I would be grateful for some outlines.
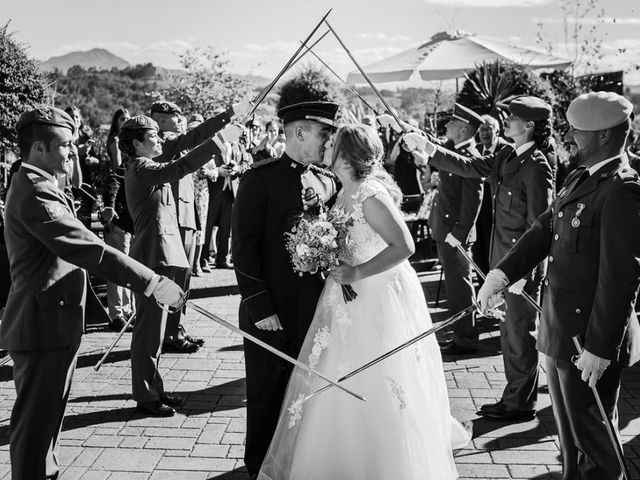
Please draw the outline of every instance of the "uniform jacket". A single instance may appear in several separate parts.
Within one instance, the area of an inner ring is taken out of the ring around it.
[[[296,215],[302,211],[302,185],[301,176],[306,169],[285,154],[280,159],[266,160],[256,165],[242,176],[233,210],[232,223],[232,250],[235,270],[242,299],[240,310],[240,324],[242,328],[262,338],[272,338],[276,335],[286,337],[296,346],[290,353],[297,354],[296,348],[300,347],[314,314],[316,305],[323,287],[323,281],[316,275],[299,275],[293,271],[289,255],[285,246],[285,233],[291,231]],[[256,329],[254,323],[277,313],[283,328],[281,332],[266,332]]]
[[[434,199],[429,221],[434,240],[443,242],[450,231],[461,243],[473,243],[476,237],[475,224],[480,209],[483,192],[483,180],[474,178],[464,178],[451,172],[441,172],[437,192]],[[444,147],[464,156],[479,156],[479,152],[475,148],[472,138],[456,150],[452,141],[447,141]]]
[[[179,159],[171,162],[161,163],[141,157],[131,160],[125,175],[125,186],[128,208],[134,223],[135,235],[131,244],[130,255],[153,269],[162,266],[171,266],[183,268],[190,268],[182,243],[178,225],[176,205],[170,183],[175,181],[195,171],[209,161],[219,150],[213,141],[207,141]]]
[[[548,256],[548,272],[544,281],[543,310],[537,344],[538,350],[552,357],[568,360],[577,353],[571,337],[579,333],[584,347],[594,354],[612,360],[624,360],[628,348],[626,332],[629,320],[636,322],[634,308],[640,280],[640,184],[637,173],[631,169],[625,156],[607,163],[576,188],[581,169],[571,174],[554,203],[542,214],[496,267],[503,271],[511,281],[516,281],[534,266]]]
[[[117,216],[113,219],[112,223],[128,233],[133,234],[133,221],[128,210],[124,185],[124,176],[126,172],[126,165],[121,165],[111,170],[104,183],[103,194],[103,198],[104,206],[113,208]]]
[[[493,226],[490,247],[490,266],[493,267],[511,248],[522,235],[549,206],[552,202],[554,189],[552,171],[544,155],[533,146],[516,156],[514,147],[505,146],[492,154],[484,157],[466,157],[442,148],[437,149],[429,164],[447,172],[451,172],[464,178],[487,178],[491,188],[493,219]]]
[[[175,160],[185,152],[195,148],[207,139],[212,137],[231,121],[232,111],[225,111],[209,119],[190,131],[180,135],[171,134],[165,135],[162,155],[154,159],[156,162],[163,163]],[[193,179],[189,174],[171,182],[171,187],[176,206],[178,223],[180,227],[195,230],[200,229],[200,222],[195,209],[195,197]]]
[[[44,176],[22,167],[14,177],[7,201],[5,235],[11,268],[12,284],[0,329],[0,347],[9,350],[30,350],[62,347],[79,343],[83,331],[85,303],[88,289],[86,270],[139,293],[144,292],[154,275],[152,271],[118,251],[106,245],[76,218],[72,202],[60,189]]]

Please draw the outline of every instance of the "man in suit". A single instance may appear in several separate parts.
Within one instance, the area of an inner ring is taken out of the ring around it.
[[[548,272],[544,281],[543,310],[536,348],[546,355],[546,366],[550,395],[562,453],[563,479],[621,480],[622,474],[590,387],[596,385],[608,416],[617,424],[617,403],[623,366],[629,362],[629,338],[637,324],[634,306],[640,283],[640,183],[637,173],[629,166],[624,146],[629,131],[633,105],[623,97],[611,92],[592,92],[578,96],[568,107],[567,118],[570,127],[565,137],[581,165],[567,179],[555,202],[539,218],[489,274],[478,295],[482,310],[497,304],[500,290],[521,278],[548,255]],[[584,349],[579,356],[572,339],[577,334]]]
[[[322,162],[326,142],[334,128],[338,105],[330,102],[304,102],[282,108],[277,114],[283,121],[286,134],[286,150],[280,159],[264,160],[243,175],[237,194],[232,217],[232,247],[235,271],[242,299],[239,310],[239,322],[242,329],[295,358],[298,354],[312,319],[324,284],[318,275],[300,276],[292,270],[290,258],[285,245],[285,233],[290,231],[292,218],[303,209],[302,193],[311,187],[326,202],[335,191],[335,185],[330,178],[321,174],[321,169],[309,166]],[[251,477],[257,475],[276,427],[282,402],[292,366],[248,340],[244,344],[245,356],[247,400],[247,435],[245,451],[245,463]]]
[[[514,141],[514,146],[507,146],[490,155],[479,157],[465,157],[427,142],[426,153],[430,156],[429,165],[470,178],[487,178],[491,185],[493,217],[490,240],[490,265],[494,266],[501,260],[521,236],[548,207],[552,203],[554,189],[552,169],[541,149],[546,145],[551,134],[551,106],[538,97],[523,96],[515,99],[509,105],[510,114],[506,121],[505,134]],[[505,321],[500,326],[500,338],[507,384],[499,402],[483,405],[479,413],[489,419],[505,421],[517,421],[528,420],[534,418],[538,386],[538,353],[535,347],[535,336],[537,312],[518,292],[507,292],[505,298],[507,306]],[[537,301],[545,268],[545,261],[533,269],[521,283],[520,290],[524,287],[527,293]]]
[[[13,480],[57,478],[59,471],[59,436],[84,326],[86,301],[91,292],[88,286],[87,270],[133,290],[142,296],[164,304],[177,305],[183,293],[177,285],[101,241],[77,219],[72,199],[66,195],[59,183],[60,179],[69,174],[72,159],[76,152],[73,140],[75,128],[73,121],[64,111],[50,107],[41,107],[21,114],[16,127],[23,163],[15,175],[7,200],[5,237],[13,281],[0,329],[0,347],[9,351],[14,363],[14,380],[17,393],[10,424],[10,453]]]
[[[170,183],[195,171],[209,161],[213,155],[219,154],[224,135],[239,135],[237,126],[231,125],[175,161],[160,163],[153,160],[162,153],[162,141],[158,135],[158,127],[155,121],[146,116],[137,116],[126,121],[121,127],[119,143],[120,150],[131,158],[125,176],[125,190],[128,208],[133,220],[135,235],[131,245],[130,255],[158,273],[173,279],[184,279],[184,271],[190,268],[182,243],[178,227],[176,206]],[[180,398],[166,393],[158,367],[161,346],[167,319],[158,305],[142,296],[138,296],[136,308],[137,315],[131,344],[132,388],[139,411],[158,416],[170,416],[175,414],[174,407],[182,403]]]
[[[432,236],[436,242],[439,256],[444,270],[445,285],[449,312],[453,314],[470,306],[474,298],[474,293],[471,278],[471,265],[456,246],[462,245],[467,251],[475,240],[475,223],[480,209],[483,191],[483,180],[474,178],[465,178],[450,172],[442,172],[429,219]],[[464,156],[476,157],[480,155],[475,146],[474,137],[479,127],[483,122],[482,118],[470,109],[456,103],[453,114],[447,125],[445,148]],[[454,354],[474,352],[477,348],[479,334],[472,314],[454,324],[452,339],[441,346],[443,353]]]
[[[491,195],[492,195],[489,181],[485,180],[483,187],[483,196],[480,211],[476,223],[476,241],[471,247],[473,258],[476,263],[485,275],[489,272],[489,260],[490,240],[493,221],[493,217]],[[509,143],[500,136],[500,125],[497,119],[486,114],[481,116],[484,122],[479,128],[477,135],[479,142],[476,147],[482,156],[492,155]]]
[[[160,135],[163,139],[162,154],[154,160],[162,164],[175,160],[188,151],[203,143],[207,139],[212,137],[235,117],[241,117],[250,110],[250,103],[245,100],[208,119],[187,133],[182,123],[181,110],[175,103],[164,101],[154,102],[151,107],[151,118],[157,122]],[[195,234],[199,227],[199,219],[196,213],[193,179],[191,175],[185,175],[171,183],[180,235],[189,266],[181,271],[175,281],[187,291],[190,283],[191,269],[195,261]],[[181,322],[183,311],[168,315],[163,350],[177,352],[195,352],[205,341],[186,334]]]

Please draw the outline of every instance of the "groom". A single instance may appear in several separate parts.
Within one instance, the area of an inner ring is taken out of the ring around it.
[[[331,102],[304,102],[282,108],[277,114],[283,121],[286,138],[286,150],[280,159],[271,159],[261,162],[243,176],[238,189],[232,220],[232,249],[235,271],[242,299],[239,310],[239,322],[242,329],[292,357],[297,357],[313,317],[324,284],[318,276],[310,275],[300,276],[292,270],[290,258],[285,247],[285,233],[291,231],[292,219],[303,209],[302,192],[311,188],[326,202],[335,191],[334,180],[312,165],[321,163],[326,143],[335,128],[335,120],[339,105]],[[244,343],[246,378],[247,408],[247,433],[245,453],[245,462],[249,474],[252,478],[257,475],[277,425],[281,405],[292,368],[290,364],[246,339]]]

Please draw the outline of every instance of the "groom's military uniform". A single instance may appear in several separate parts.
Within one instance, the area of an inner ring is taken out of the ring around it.
[[[303,209],[302,193],[312,187],[325,201],[336,187],[330,175],[317,167],[309,167],[295,161],[285,153],[280,159],[265,160],[244,174],[240,183],[233,212],[232,227],[232,247],[235,271],[242,299],[239,310],[239,322],[242,329],[296,359],[306,335],[323,287],[323,282],[319,275],[299,274],[293,271],[290,257],[286,249],[286,234],[294,224],[296,217]],[[250,475],[258,473],[276,427],[283,398],[292,368],[290,364],[249,341],[245,341],[246,388],[247,394],[247,436],[245,452],[245,462]],[[279,113],[285,124],[290,121],[307,119],[332,126],[339,105],[327,102],[307,102],[282,108]],[[283,330],[272,331],[257,329],[256,323],[274,314],[278,315]]]

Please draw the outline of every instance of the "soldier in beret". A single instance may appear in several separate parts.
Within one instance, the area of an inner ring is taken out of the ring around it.
[[[284,124],[286,139],[286,152],[278,159],[264,160],[245,173],[240,182],[233,213],[232,226],[232,247],[235,271],[242,299],[239,310],[239,322],[242,329],[295,358],[299,352],[314,314],[316,305],[323,287],[323,282],[319,276],[305,275],[301,277],[293,271],[290,258],[285,246],[285,233],[290,231],[292,218],[303,209],[303,192],[327,202],[335,193],[336,189],[332,175],[313,165],[322,162],[326,142],[335,127],[335,120],[339,105],[331,102],[304,102],[282,108],[278,113]],[[281,405],[291,371],[291,365],[251,342],[244,341],[247,403],[247,434],[245,452],[245,462],[250,476],[257,476],[277,425]]]
[[[475,225],[480,209],[483,192],[483,181],[479,178],[466,178],[450,171],[440,173],[440,180],[429,219],[432,235],[437,244],[438,253],[444,270],[444,277],[449,312],[453,314],[470,306],[474,298],[474,293],[471,280],[471,265],[457,248],[461,244],[468,252],[475,239]],[[446,126],[446,141],[442,147],[465,157],[476,157],[481,156],[475,146],[474,137],[478,129],[484,122],[480,116],[468,108],[456,103],[452,117]],[[454,354],[473,352],[477,349],[479,333],[472,314],[454,324],[452,340],[442,346],[443,353]]]
[[[156,162],[163,163],[174,160],[213,136],[234,118],[240,118],[250,111],[251,105],[248,100],[243,100],[219,114],[207,119],[198,126],[186,133],[183,126],[181,109],[174,102],[162,101],[154,102],[151,107],[151,118],[157,122],[160,136],[164,141],[161,155],[154,159]],[[188,175],[174,179],[171,184],[181,240],[190,266],[180,273],[180,277],[176,277],[176,282],[185,288],[189,288],[191,268],[198,259],[194,259],[195,249],[195,234],[200,226],[195,207],[195,196],[192,175]],[[185,352],[195,352],[205,341],[186,334],[181,322],[182,311],[169,315],[164,339],[164,351]]]
[[[495,153],[480,157],[466,157],[426,142],[429,157],[429,165],[468,178],[487,178],[491,185],[493,217],[490,246],[490,266],[495,266],[506,254],[520,237],[551,204],[553,196],[553,178],[551,168],[541,149],[545,148],[551,135],[551,106],[540,98],[527,96],[517,98],[510,103],[505,132],[505,136],[513,140],[516,148],[509,145],[504,146]],[[535,347],[535,336],[537,312],[517,291],[506,293],[506,319],[500,326],[500,338],[507,384],[500,400],[494,404],[483,405],[479,413],[489,419],[502,420],[526,420],[534,418],[537,397],[538,375],[538,353]],[[518,283],[519,291],[523,289],[538,301],[545,265],[543,260]]]
[[[88,285],[86,269],[115,283],[128,287],[142,296],[167,305],[179,305],[183,292],[176,284],[104,243],[84,226],[76,217],[72,198],[66,195],[58,179],[68,173],[75,152],[73,120],[64,111],[48,106],[22,113],[16,127],[23,163],[14,178],[7,200],[5,236],[13,281],[0,329],[0,347],[9,351],[14,363],[14,380],[17,393],[10,424],[10,450],[13,480],[57,478],[59,471],[59,436],[84,325],[86,299],[91,292]]]
[[[631,103],[623,97],[611,92],[594,92],[581,95],[572,101],[567,111],[569,130],[565,137],[581,166],[567,178],[556,200],[534,223],[500,262],[490,272],[478,295],[481,307],[487,309],[498,303],[500,291],[522,278],[548,256],[548,271],[544,281],[543,310],[536,348],[546,355],[546,369],[553,410],[562,452],[563,479],[622,480],[622,474],[590,387],[596,386],[608,415],[617,424],[617,403],[623,366],[638,360],[629,356],[629,349],[637,339],[638,326],[634,306],[640,282],[640,181],[637,173],[630,168],[624,147],[630,129]],[[571,338],[579,335],[584,351],[579,356]]]
[[[120,150],[131,158],[125,176],[125,189],[128,208],[134,224],[135,235],[131,244],[130,255],[158,273],[180,281],[184,276],[184,271],[190,268],[178,229],[177,212],[170,184],[200,168],[219,152],[225,136],[239,136],[239,128],[232,124],[212,138],[205,141],[186,155],[175,161],[160,163],[153,160],[162,154],[163,148],[162,141],[158,135],[158,124],[152,119],[143,115],[130,118],[121,126],[119,145]],[[180,398],[166,393],[158,368],[161,345],[165,330],[166,318],[158,305],[143,296],[138,296],[136,309],[137,315],[134,326],[131,347],[132,383],[133,396],[139,410],[152,415],[171,416],[175,414],[174,407],[182,403]]]

